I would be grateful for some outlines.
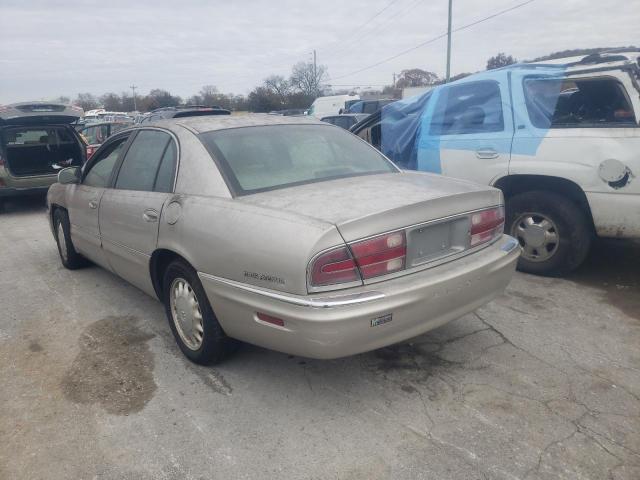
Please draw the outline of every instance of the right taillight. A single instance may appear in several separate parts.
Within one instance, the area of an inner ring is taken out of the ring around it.
[[[495,208],[479,211],[471,215],[470,242],[470,246],[473,247],[490,241],[503,234],[505,217],[504,212],[504,207],[500,206]]]
[[[350,246],[363,279],[365,279],[396,272],[405,268],[406,252],[406,235],[404,231],[400,231],[382,235],[370,239],[351,244]]]

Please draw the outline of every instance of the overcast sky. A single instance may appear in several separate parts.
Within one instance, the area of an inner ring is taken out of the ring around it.
[[[81,91],[98,95],[110,91],[122,93],[135,83],[141,95],[156,87],[186,97],[196,93],[202,85],[213,84],[224,93],[246,94],[270,74],[288,75],[294,62],[311,60],[311,50],[317,49],[319,64],[326,65],[333,85],[389,85],[394,72],[417,67],[445,74],[446,37],[396,59],[354,75],[347,75],[445,32],[448,0],[136,0],[80,1],[0,0],[0,103],[53,98],[62,95],[73,97]],[[640,7],[637,0],[536,0],[530,4],[453,35],[452,73],[483,70],[487,59],[501,50],[522,60],[569,48],[640,44]],[[523,2],[519,0],[454,0],[453,29]],[[362,25],[386,6],[386,10],[366,25]]]

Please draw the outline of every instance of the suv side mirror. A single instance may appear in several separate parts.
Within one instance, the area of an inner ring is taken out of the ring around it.
[[[63,184],[76,184],[80,183],[81,175],[81,167],[68,167],[63,169],[59,171],[58,176],[58,183]]]

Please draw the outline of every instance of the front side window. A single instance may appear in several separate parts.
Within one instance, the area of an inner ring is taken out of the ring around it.
[[[524,91],[527,110],[531,123],[538,128],[564,128],[597,127],[635,125],[634,113],[623,86],[615,78],[602,77],[598,78],[555,79],[529,78],[524,80]]]
[[[169,144],[172,140],[168,134],[160,131],[152,130],[143,130],[138,133],[126,154],[119,171],[115,186],[118,189],[144,191],[153,191],[157,175],[163,158]]]
[[[85,185],[96,187],[107,187],[111,177],[113,169],[124,146],[128,137],[124,137],[105,147],[95,158],[91,163],[89,170],[85,175],[83,183]]]
[[[430,129],[430,135],[446,135],[497,132],[504,130],[502,103],[499,84],[494,81],[480,81],[447,87],[441,90],[439,99],[434,111]]]
[[[270,126],[249,127],[207,132],[199,135],[200,139],[219,162],[220,167],[235,195],[243,195],[308,183],[324,181],[339,178],[380,173],[398,172],[396,168],[380,154],[365,143],[343,130],[320,125],[274,125]]]

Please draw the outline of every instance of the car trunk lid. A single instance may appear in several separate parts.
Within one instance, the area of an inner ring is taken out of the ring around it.
[[[498,190],[464,181],[418,172],[403,172],[346,178],[275,190],[241,197],[236,200],[279,210],[283,210],[335,224],[347,243],[374,235],[415,225],[438,221],[464,213],[502,204],[502,197]]]

